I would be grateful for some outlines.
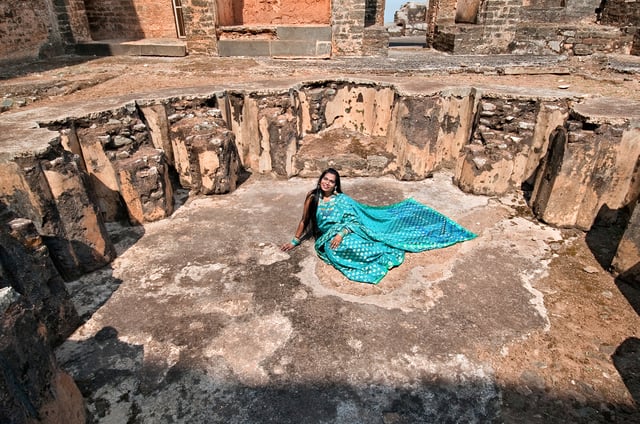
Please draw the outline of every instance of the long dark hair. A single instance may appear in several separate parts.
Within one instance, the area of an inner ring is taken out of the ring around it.
[[[310,214],[307,228],[305,228],[305,234],[317,238],[320,234],[317,223],[316,215],[320,197],[322,194],[322,190],[320,186],[320,183],[325,175],[329,173],[335,176],[336,180],[335,193],[342,193],[340,176],[337,170],[329,168],[322,172],[318,180],[315,188],[308,193],[307,198],[311,198],[308,213]]]

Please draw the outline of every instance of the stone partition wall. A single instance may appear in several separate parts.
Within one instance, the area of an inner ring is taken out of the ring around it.
[[[597,219],[617,211],[633,211],[612,265],[614,271],[627,281],[637,282],[639,264],[638,199],[640,195],[640,116],[637,102],[626,104],[621,100],[564,98],[561,94],[531,95],[468,87],[401,90],[389,84],[349,80],[302,83],[287,90],[229,91],[138,101],[79,117],[44,120],[39,125],[48,127],[52,136],[28,151],[8,150],[0,159],[0,325],[4,373],[0,378],[0,406],[11,413],[33,418],[43,411],[68,423],[82,422],[83,410],[76,386],[56,366],[48,347],[70,334],[78,319],[62,283],[108,264],[116,255],[104,222],[124,219],[136,225],[168,217],[173,211],[173,190],[188,189],[192,195],[233,192],[245,171],[284,177],[298,176],[314,178],[329,165],[345,176],[373,176],[392,175],[405,180],[419,180],[447,168],[462,191],[492,196],[510,193],[530,194],[529,204],[535,218],[556,226],[589,230]],[[8,396],[16,385],[30,393],[27,411],[23,399]],[[7,380],[6,376],[21,375],[20,381]],[[12,145],[24,145],[23,140],[14,140]]]
[[[496,197],[511,192],[530,191],[532,212],[540,219],[555,226],[590,229],[602,209],[623,209],[637,201],[640,190],[640,131],[638,122],[623,117],[633,106],[615,103],[620,113],[601,117],[602,100],[589,100],[589,107],[575,100],[552,96],[536,97],[466,88],[434,90],[427,93],[399,92],[394,86],[363,81],[321,81],[301,84],[285,91],[222,91],[204,95],[142,101],[82,117],[45,124],[60,134],[48,148],[35,155],[22,155],[0,164],[0,198],[19,216],[33,221],[61,274],[68,279],[108,263],[115,255],[103,223],[126,220],[135,225],[162,219],[173,212],[173,192],[182,188],[193,194],[219,194],[234,191],[244,172],[292,176],[314,177],[328,165],[337,168],[346,176],[392,175],[402,180],[420,180],[444,168],[452,170],[455,183],[466,192]]]

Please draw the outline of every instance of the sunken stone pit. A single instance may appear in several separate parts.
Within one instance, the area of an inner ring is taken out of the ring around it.
[[[55,110],[35,110],[12,114],[0,141],[3,147],[0,159],[0,269],[3,340],[2,355],[16,360],[2,362],[6,372],[17,377],[10,383],[22,387],[25,398],[3,399],[3,404],[11,405],[16,420],[46,413],[57,414],[70,422],[85,422],[76,385],[56,364],[51,352],[80,325],[78,317],[62,281],[72,282],[113,262],[121,252],[108,228],[116,223],[138,226],[175,218],[177,192],[187,192],[194,202],[206,195],[233,193],[249,176],[272,175],[277,179],[314,178],[328,165],[337,168],[344,177],[392,177],[396,180],[417,182],[446,174],[464,194],[492,197],[524,192],[527,210],[540,222],[558,228],[591,229],[596,222],[625,221],[626,228],[613,263],[613,272],[638,282],[637,260],[640,250],[638,199],[640,192],[640,105],[629,101],[584,97],[554,90],[529,92],[514,89],[378,83],[373,81],[339,80],[305,82],[289,87],[248,90],[233,89],[121,101],[91,106],[94,110],[80,114],[72,108],[63,117]],[[274,311],[268,320],[254,327],[271,335],[274,350],[286,339],[292,323]],[[477,383],[485,396],[475,397],[490,418],[495,418],[496,388]],[[114,331],[107,328],[91,343],[104,344],[103,349],[123,349]],[[242,371],[248,388],[264,382],[266,377],[260,370]],[[179,359],[160,349],[143,354],[165,364]],[[79,371],[73,376],[84,391],[97,382]],[[25,385],[19,373],[39,373],[35,388]],[[441,366],[467,367],[463,358],[448,359]],[[142,381],[140,390],[157,390],[155,381]],[[132,352],[131,360],[140,365],[143,353]],[[260,360],[270,357],[267,351],[256,353]],[[468,369],[469,375],[477,378],[482,371]],[[94,402],[89,414],[100,415]],[[16,359],[25,353],[35,360]],[[30,334],[16,338],[18,330]],[[307,296],[298,290],[293,296]]]

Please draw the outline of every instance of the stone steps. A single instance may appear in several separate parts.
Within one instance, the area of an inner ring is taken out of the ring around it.
[[[187,55],[186,42],[178,39],[143,39],[141,40],[102,40],[83,43],[79,43],[74,46],[74,53],[83,56],[155,56],[178,57],[183,57]]]

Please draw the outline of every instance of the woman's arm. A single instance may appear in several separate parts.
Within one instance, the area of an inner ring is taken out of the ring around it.
[[[291,242],[286,243],[281,246],[281,251],[288,251],[299,245],[305,229],[308,225],[310,220],[310,207],[312,196],[311,191],[306,197],[303,209],[303,214],[301,219],[296,229],[295,235]]]

